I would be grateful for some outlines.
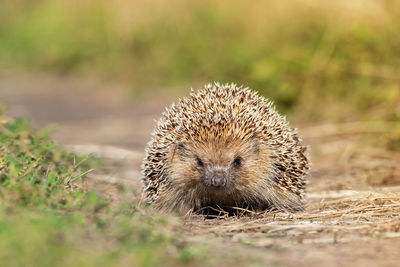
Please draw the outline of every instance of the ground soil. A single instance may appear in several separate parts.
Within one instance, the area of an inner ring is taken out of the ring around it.
[[[362,122],[335,124],[296,124],[311,152],[313,167],[308,187],[308,204],[305,211],[295,214],[276,213],[258,214],[246,214],[234,217],[221,213],[217,218],[207,218],[200,216],[192,216],[185,219],[185,237],[188,241],[195,240],[203,241],[220,240],[227,250],[238,251],[267,263],[288,266],[399,266],[400,255],[400,154],[373,146],[373,139],[390,130],[392,125]],[[30,118],[37,127],[55,123],[61,125],[52,138],[74,151],[96,154],[109,164],[108,171],[90,175],[88,185],[115,199],[119,199],[117,185],[123,185],[130,189],[134,195],[140,195],[140,164],[144,154],[144,147],[154,126],[154,120],[158,118],[165,106],[173,102],[173,97],[164,97],[159,89],[153,96],[150,92],[138,98],[131,97],[126,86],[88,80],[73,79],[62,77],[35,77],[14,75],[0,77],[0,99],[8,103],[8,114],[13,117],[20,116]]]

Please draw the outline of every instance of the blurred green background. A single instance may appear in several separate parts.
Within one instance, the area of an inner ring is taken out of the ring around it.
[[[127,82],[137,93],[152,88],[180,88],[184,90],[214,81],[238,83],[256,89],[276,102],[280,110],[300,121],[399,120],[400,113],[400,1],[365,1],[361,0],[315,1],[311,0],[269,1],[213,1],[155,0],[151,1],[37,0],[0,0],[0,68],[4,73],[15,69],[35,73],[44,73],[70,75],[94,75],[104,79]]]

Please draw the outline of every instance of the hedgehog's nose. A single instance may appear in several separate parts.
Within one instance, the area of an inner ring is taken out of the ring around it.
[[[215,171],[213,175],[211,181],[211,185],[215,187],[224,187],[226,185],[227,181],[227,179],[224,172],[220,171]]]

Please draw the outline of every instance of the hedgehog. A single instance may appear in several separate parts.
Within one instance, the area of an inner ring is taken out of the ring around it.
[[[234,84],[225,84],[213,83],[206,86],[173,104],[163,112],[157,123],[151,139],[145,150],[145,157],[142,164],[142,179],[144,196],[147,203],[152,203],[157,209],[168,212],[175,211],[183,214],[200,211],[207,207],[217,207],[221,209],[242,208],[258,211],[280,210],[294,213],[303,209],[305,202],[305,187],[310,165],[307,152],[296,129],[290,127],[285,117],[278,114],[272,102],[248,88]]]

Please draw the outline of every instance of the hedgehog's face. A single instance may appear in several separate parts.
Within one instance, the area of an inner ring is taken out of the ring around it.
[[[218,195],[231,194],[243,190],[259,180],[266,172],[270,170],[270,152],[265,145],[259,143],[258,138],[252,138],[246,141],[238,140],[216,140],[208,142],[196,143],[187,142],[183,141],[176,144],[173,150],[171,169],[171,177],[176,185],[180,184],[189,188],[194,188],[212,195]]]

